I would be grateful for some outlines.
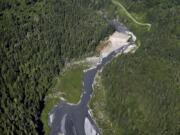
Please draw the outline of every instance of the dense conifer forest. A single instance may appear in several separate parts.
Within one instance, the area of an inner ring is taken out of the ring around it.
[[[108,33],[109,29],[108,25],[103,18],[97,11],[101,3],[96,1],[84,0],[1,0],[0,3],[0,90],[0,135],[43,134],[43,126],[40,120],[40,116],[43,108],[44,98],[48,90],[51,86],[54,77],[59,74],[66,63],[73,59],[88,55],[93,53],[98,42]]]
[[[131,14],[138,20],[153,24],[150,31],[145,28],[136,25],[130,20],[126,16],[118,7],[112,4],[111,0],[0,0],[0,134],[5,135],[44,134],[44,130],[40,118],[44,104],[44,98],[51,86],[54,78],[59,75],[66,63],[70,62],[71,60],[93,54],[100,40],[107,36],[112,30],[104,18],[107,17],[111,19],[118,18],[136,35],[141,46],[134,54],[124,55],[120,56],[105,67],[102,73],[102,83],[105,89],[105,97],[103,104],[105,104],[103,112],[109,119],[111,123],[111,127],[105,127],[106,123],[101,124],[97,119],[98,125],[103,131],[103,135],[180,135],[180,74],[180,15],[180,0],[116,0],[122,3]],[[102,103],[98,99],[96,103]]]
[[[152,24],[151,30],[148,31],[141,27],[133,24],[126,17],[122,20],[135,34],[141,43],[141,45],[134,54],[128,54],[120,56],[104,68],[102,75],[102,85],[103,83],[105,93],[104,100],[100,100],[96,96],[98,92],[93,95],[96,97],[91,108],[98,110],[102,109],[103,119],[97,118],[98,122],[103,134],[107,135],[111,134],[116,135],[179,135],[180,133],[180,59],[180,15],[180,0],[119,0],[127,9],[132,15],[138,19]],[[112,12],[117,13],[116,15],[121,18],[125,17],[118,7],[114,9],[110,8]],[[93,108],[97,104],[99,104],[99,108]],[[103,121],[107,117],[108,121]],[[104,108],[100,107],[104,104]],[[111,123],[108,126],[107,123]]]

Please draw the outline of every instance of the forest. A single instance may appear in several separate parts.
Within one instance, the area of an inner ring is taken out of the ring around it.
[[[5,135],[44,134],[43,124],[40,119],[44,105],[45,97],[52,86],[54,79],[58,77],[66,63],[70,62],[71,60],[80,58],[94,54],[95,49],[99,42],[112,32],[112,28],[107,24],[105,17],[112,19],[117,18],[127,26],[137,37],[141,45],[138,49],[135,54],[124,55],[120,56],[105,67],[102,73],[102,84],[104,87],[104,96],[101,100],[93,101],[96,104],[104,104],[104,106],[102,114],[107,116],[111,126],[105,127],[106,123],[102,123],[97,120],[97,124],[101,128],[104,135],[114,134],[115,135],[180,135],[180,43],[180,28],[179,24],[180,16],[180,0],[116,0],[122,3],[129,12],[138,20],[152,24],[150,31],[143,27],[136,25],[116,6],[112,4],[111,0],[0,0],[0,134]]]
[[[102,131],[103,135],[158,135],[180,135],[180,24],[180,0],[149,0],[151,1],[143,0],[119,0],[134,17],[141,21],[151,23],[152,27],[149,31],[132,23],[122,12],[118,7],[112,9],[112,5],[106,9],[109,10],[122,20],[125,24],[137,37],[137,38],[142,44],[134,54],[125,54],[120,56],[105,67],[102,73],[102,84],[104,88],[98,88],[95,92],[93,100],[91,104],[91,108],[94,109],[94,115],[99,112],[103,118],[99,118],[95,116],[99,127]],[[98,90],[103,92],[98,94]],[[99,108],[97,108],[97,104],[99,104]]]
[[[64,65],[74,59],[93,54],[97,44],[102,39],[111,31],[111,29],[98,11],[101,5],[103,5],[104,1],[84,0],[1,0],[0,3],[0,90],[0,135],[7,135],[44,134],[44,131],[42,123],[40,119],[41,114],[44,107],[44,99],[46,94],[50,88],[54,79],[60,74]]]

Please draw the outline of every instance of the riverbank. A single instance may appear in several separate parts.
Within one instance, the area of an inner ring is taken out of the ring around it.
[[[59,77],[58,76],[54,82],[54,84],[50,90],[45,98],[45,106],[41,116],[41,119],[43,123],[45,132],[46,135],[49,135],[49,128],[48,121],[49,113],[54,106],[63,101],[64,102],[72,103],[75,104],[79,102],[80,96],[82,92],[82,84],[83,70],[87,68],[87,66],[84,61],[79,61],[67,65],[66,67]]]
[[[87,125],[84,125],[85,129],[84,130],[82,126],[79,125],[85,124],[83,122],[84,117],[90,121],[92,127],[93,127],[94,131],[93,132],[99,133],[99,132],[94,123],[89,113],[88,112],[88,103],[91,98],[92,91],[92,87],[96,73],[97,71],[102,69],[104,65],[111,61],[115,56],[128,50],[130,51],[136,47],[133,33],[127,31],[123,33],[120,33],[116,31],[111,35],[107,39],[104,43],[109,43],[106,46],[101,49],[98,56],[89,57],[84,60],[74,62],[81,70],[76,74],[74,74],[73,68],[71,69],[74,65],[71,63],[66,66],[70,67],[69,76],[68,74],[62,75],[61,79],[54,88],[53,94],[48,94],[50,95],[46,98],[49,100],[48,98],[59,98],[65,102],[61,103],[56,107],[49,113],[49,123],[51,127],[53,127],[51,134],[55,134],[58,132],[54,129],[58,128],[58,125],[56,123],[58,118],[59,121],[64,120],[64,119],[63,115],[67,115],[67,120],[70,119],[77,119],[78,117],[80,123],[78,123],[74,121],[76,123],[73,128],[77,128],[78,132],[86,132],[90,132],[85,130],[89,128],[87,128],[88,122],[86,122]],[[79,97],[75,99],[77,100],[76,101],[80,99],[79,95],[81,95],[81,99],[76,105],[72,102],[75,97]],[[61,130],[65,128],[61,125],[60,132],[63,133],[67,131],[65,130]],[[80,118],[78,111],[79,110],[81,110],[82,115]],[[83,80],[83,83],[80,85],[84,84],[83,85],[83,87],[78,84]],[[53,102],[51,101],[46,101],[48,102],[48,104]],[[81,75],[81,77],[75,78],[79,75]],[[45,113],[47,118],[47,110]],[[69,99],[67,96],[64,95],[69,95]],[[83,65],[87,65],[84,68]],[[82,74],[84,76],[82,80]],[[59,92],[57,92],[57,89],[59,89]],[[72,116],[71,112],[72,114],[73,112],[73,118]],[[78,86],[79,87],[75,87],[73,86]],[[66,73],[66,71],[62,74]],[[57,108],[61,108],[60,110]],[[61,111],[61,115],[59,114]],[[63,100],[66,99],[68,100]]]
[[[134,2],[131,0],[122,0],[124,6],[128,7],[128,11],[132,14],[140,15],[144,14],[144,22],[151,22],[152,26],[151,31],[148,32],[136,26],[128,27],[134,31],[140,41],[141,41],[142,45],[133,55],[123,55],[114,60],[106,66],[101,74],[101,78],[95,87],[90,106],[91,107],[96,121],[103,135],[123,135],[127,134],[156,135],[169,135],[171,134],[178,135],[180,130],[179,126],[180,110],[179,112],[180,104],[179,100],[180,98],[180,80],[180,71],[179,73],[180,65],[180,48],[177,36],[178,34],[178,14],[175,13],[178,9],[178,5],[172,2],[172,3],[167,0],[162,2],[159,0],[159,4],[152,3],[148,1]],[[165,7],[162,10],[162,5]],[[174,11],[171,11],[172,7]]]
[[[104,87],[102,83],[102,77],[100,72],[99,72],[96,77],[95,80],[94,85],[93,89],[94,87],[94,91],[92,97],[92,98],[89,105],[92,110],[91,109],[93,116],[93,117],[97,124],[100,129],[101,134],[107,134],[105,135],[112,134],[114,129],[114,128],[111,127],[114,126],[111,121],[106,111],[106,97],[107,95]]]
[[[121,134],[121,129],[117,126],[119,125],[114,124],[109,117],[108,112],[105,110],[107,109],[106,102],[108,102],[107,99],[108,94],[107,94],[106,90],[103,85],[102,80],[102,70],[96,74],[93,85],[93,92],[91,100],[89,104],[89,107],[90,105],[92,115],[97,124],[100,129],[100,134],[107,135],[111,134],[118,135],[116,134]],[[115,32],[109,37],[110,41],[109,42],[110,46],[105,46],[104,50],[101,51],[101,56],[107,56],[109,52],[110,53],[111,53],[111,49],[117,49],[118,48],[116,45],[120,46],[119,47],[126,43],[128,39],[131,37],[134,43],[136,40],[136,38],[134,34],[130,32],[126,32],[127,36],[119,34],[120,33]],[[139,46],[134,45],[136,44],[131,44],[133,45],[129,45],[122,53],[117,54],[116,58],[115,58],[116,60],[118,56],[123,55],[127,55],[127,53],[134,53]],[[111,81],[110,79],[108,83],[111,83],[112,79]],[[112,72],[114,71],[109,71]],[[130,35],[128,35],[129,33]],[[110,49],[108,49],[109,47]],[[114,59],[113,61],[115,61]],[[111,47],[113,48],[110,48]],[[129,38],[128,37],[129,36]]]

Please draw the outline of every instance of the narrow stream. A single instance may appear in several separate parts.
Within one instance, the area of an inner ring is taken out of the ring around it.
[[[84,86],[83,87],[83,91],[81,99],[79,103],[75,105],[67,104],[69,103],[62,102],[58,105],[50,112],[49,119],[49,124],[51,128],[51,130],[50,134],[53,135],[98,135],[101,133],[100,132],[92,118],[90,113],[89,112],[88,102],[90,101],[93,90],[92,85],[93,84],[96,73],[100,70],[108,63],[118,54],[123,52],[131,43],[127,44],[119,48],[110,54],[106,57],[102,58],[100,63],[96,63],[98,64],[92,68],[86,70],[84,74],[83,81]]]

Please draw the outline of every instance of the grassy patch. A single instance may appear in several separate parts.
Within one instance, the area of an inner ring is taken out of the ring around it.
[[[56,105],[59,101],[60,103],[60,98],[64,98],[67,102],[73,103],[77,103],[80,99],[80,97],[82,90],[82,86],[83,70],[87,67],[85,66],[76,65],[69,68],[67,68],[59,77],[58,76],[54,82],[54,84],[51,89],[48,93],[46,97],[45,104],[45,106],[42,114],[41,119],[44,125],[45,134],[49,134],[48,118],[48,114],[55,104]]]

